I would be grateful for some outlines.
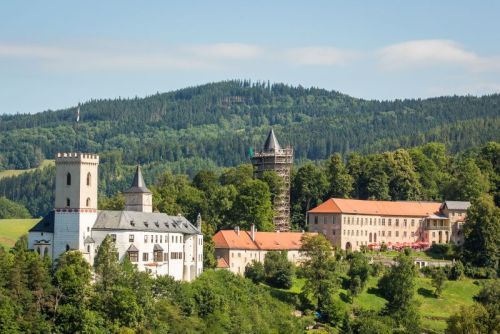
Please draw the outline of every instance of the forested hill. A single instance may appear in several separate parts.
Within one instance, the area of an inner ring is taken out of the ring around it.
[[[183,168],[191,168],[195,165],[230,166],[246,161],[250,147],[260,148],[270,127],[274,127],[281,144],[293,144],[297,159],[324,159],[334,152],[359,151],[363,154],[419,145],[431,141],[444,142],[452,153],[500,138],[500,94],[480,97],[460,96],[388,101],[371,101],[354,98],[334,91],[312,88],[293,87],[282,84],[252,83],[245,81],[226,81],[141,98],[106,100],[93,100],[82,104],[80,122],[76,124],[76,107],[55,111],[47,111],[32,115],[0,115],[0,169],[18,169],[35,167],[45,158],[52,158],[57,151],[85,151],[92,152],[121,151],[124,164],[159,162],[183,162]]]

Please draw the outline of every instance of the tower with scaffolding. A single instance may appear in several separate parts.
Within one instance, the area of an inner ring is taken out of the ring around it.
[[[273,216],[273,221],[276,231],[290,231],[290,187],[291,169],[293,162],[293,149],[290,145],[282,149],[276,137],[273,129],[271,129],[265,142],[263,150],[254,153],[251,159],[254,169],[254,176],[260,179],[265,171],[274,171],[283,181],[283,186],[279,194],[276,194],[273,204],[274,215]]]

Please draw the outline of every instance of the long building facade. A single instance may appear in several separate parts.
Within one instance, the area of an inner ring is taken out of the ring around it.
[[[152,194],[146,186],[140,168],[137,167],[131,187],[124,192],[125,200],[125,211],[98,210],[97,203],[99,158],[96,154],[74,153],[58,153],[55,160],[56,170],[55,208],[29,231],[28,247],[43,256],[49,256],[53,261],[66,251],[79,250],[88,262],[92,264],[102,242],[108,235],[114,241],[120,261],[127,257],[139,270],[149,272],[154,275],[169,275],[178,280],[191,281],[203,271],[203,237],[201,231],[201,217],[199,217],[196,226],[180,215],[172,216],[162,213],[152,212]]]
[[[308,230],[324,234],[334,246],[340,249],[349,249],[358,250],[363,245],[374,247],[378,247],[383,243],[393,247],[418,246],[424,248],[435,243],[445,243],[452,242],[458,244],[463,243],[463,236],[462,229],[468,207],[470,206],[470,202],[447,201],[443,203],[435,202],[397,202],[332,198],[307,212],[307,218]]]
[[[283,187],[280,193],[275,196],[273,206],[274,213],[273,222],[277,231],[290,231],[290,188],[291,170],[293,162],[293,148],[289,146],[285,148],[281,147],[276,137],[273,129],[271,129],[266,140],[262,150],[255,153],[251,159],[254,169],[254,174],[256,178],[261,178],[264,172],[269,171],[274,171],[283,179]]]
[[[250,231],[241,231],[238,227],[233,230],[222,230],[216,233],[213,238],[218,269],[226,269],[236,274],[244,275],[245,267],[253,261],[264,263],[265,256],[268,252],[277,251],[286,251],[288,260],[297,265],[304,260],[304,256],[300,250],[302,243],[302,237],[306,234],[302,232],[257,232],[253,225]],[[316,233],[308,233],[313,235]]]

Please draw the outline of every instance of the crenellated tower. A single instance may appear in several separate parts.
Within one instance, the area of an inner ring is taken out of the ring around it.
[[[97,216],[97,201],[99,156],[94,154],[80,153],[58,153],[55,158],[56,170],[56,178],[54,228],[54,236],[53,259],[58,258],[60,254],[68,250],[80,250],[89,261],[93,258],[94,253],[93,244],[91,236],[91,230]]]
[[[290,231],[290,183],[291,169],[293,162],[293,149],[290,145],[283,149],[279,144],[272,127],[264,144],[263,150],[255,153],[251,160],[254,167],[254,174],[256,178],[260,178],[265,171],[275,171],[283,180],[283,188],[280,194],[275,197],[273,205],[274,212],[273,221],[277,231]]]

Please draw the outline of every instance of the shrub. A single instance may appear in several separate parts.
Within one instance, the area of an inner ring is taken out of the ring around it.
[[[463,276],[465,273],[465,269],[463,263],[460,261],[456,261],[450,269],[449,272],[448,279],[453,280],[460,280]]]
[[[253,283],[257,284],[264,281],[265,277],[264,267],[263,264],[255,260],[252,260],[252,262],[248,264],[245,268],[244,276],[247,278],[251,279]]]
[[[294,274],[294,268],[293,264],[287,258],[287,252],[277,252],[267,252],[264,262],[264,269],[266,282],[273,287],[287,289],[291,288],[293,283],[292,279]]]

